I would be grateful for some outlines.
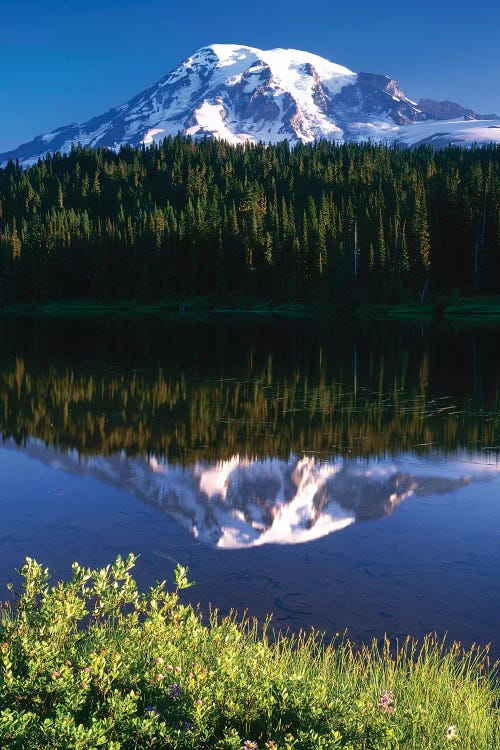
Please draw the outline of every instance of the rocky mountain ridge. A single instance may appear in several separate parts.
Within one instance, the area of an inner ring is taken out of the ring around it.
[[[274,143],[286,139],[293,145],[325,139],[340,143],[347,141],[361,142],[368,141],[411,146],[425,141],[440,145],[455,142],[468,145],[474,142],[500,142],[500,121],[493,116],[481,116],[459,104],[422,99],[417,103],[407,97],[394,79],[383,75],[353,71],[309,52],[286,49],[261,50],[243,45],[215,44],[200,49],[154,85],[123,104],[82,124],[72,123],[41,135],[11,151],[0,154],[0,167],[14,158],[27,167],[49,152],[69,152],[76,144],[117,150],[123,145],[146,146],[178,133],[195,138],[217,137],[234,144],[250,142]]]

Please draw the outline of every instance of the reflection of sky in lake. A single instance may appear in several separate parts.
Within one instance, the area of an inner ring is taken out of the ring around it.
[[[6,582],[27,554],[54,568],[57,576],[67,575],[73,558],[88,564],[104,564],[118,553],[141,552],[138,573],[143,582],[164,577],[176,559],[189,564],[198,585],[193,590],[193,599],[225,608],[233,606],[261,617],[273,610],[277,625],[296,627],[312,624],[333,632],[349,627],[355,637],[417,634],[436,629],[465,640],[494,641],[500,609],[497,593],[500,570],[500,465],[479,453],[421,457],[406,454],[386,460],[318,460],[311,457],[260,460],[234,459],[217,463],[201,462],[185,467],[152,458],[117,456],[81,459],[76,452],[58,453],[33,440],[20,449],[10,440],[0,450],[0,510],[4,524],[0,533],[1,581]]]

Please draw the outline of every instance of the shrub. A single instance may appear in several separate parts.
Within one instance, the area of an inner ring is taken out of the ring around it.
[[[420,645],[408,639],[398,648],[373,644],[357,650],[343,637],[327,645],[315,631],[288,637],[271,632],[267,621],[260,629],[256,621],[240,620],[234,615],[221,619],[213,612],[208,625],[203,624],[200,613],[179,602],[179,591],[189,586],[186,567],[176,566],[175,589],[168,593],[165,580],[141,594],[130,572],[136,561],[134,554],[95,571],[74,564],[71,580],[49,585],[49,571],[28,557],[22,571],[22,588],[13,605],[3,604],[0,629],[0,744],[2,748],[85,750],[171,749],[194,750],[314,750],[342,748],[349,750],[437,749],[452,746],[457,749],[488,750],[499,747],[498,712],[499,686],[485,649],[462,651],[458,643],[448,648],[430,636]]]

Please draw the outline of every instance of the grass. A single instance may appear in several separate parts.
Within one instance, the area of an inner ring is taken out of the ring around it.
[[[90,300],[64,300],[33,304],[21,304],[4,307],[2,311],[7,314],[26,315],[37,315],[59,317],[90,317],[108,315],[112,316],[133,315],[158,315],[168,312],[178,313],[187,311],[207,309],[208,305],[204,300],[197,301],[187,300],[174,301],[169,304],[149,304],[133,301],[111,302],[101,302]]]
[[[45,317],[84,318],[103,317],[134,317],[144,315],[152,316],[189,317],[194,315],[231,314],[279,315],[285,317],[309,317],[314,311],[312,306],[298,303],[286,303],[275,305],[269,301],[262,301],[255,298],[245,300],[236,295],[220,303],[209,297],[190,297],[171,299],[156,303],[142,303],[137,301],[103,302],[88,299],[52,301],[44,303],[18,304],[0,308],[0,313],[8,315],[37,315]]]
[[[471,297],[455,295],[443,295],[441,299],[433,302],[426,301],[419,303],[384,304],[362,305],[358,310],[359,317],[363,318],[388,320],[392,319],[399,320],[429,320],[434,317],[452,322],[470,323],[495,322],[500,322],[500,296],[475,296]]]
[[[451,320],[464,318],[476,321],[491,320],[500,321],[500,296],[487,296],[489,297],[470,298],[466,298],[458,302],[449,304],[445,310],[445,317]]]
[[[272,634],[268,625],[239,619],[234,615],[220,620],[215,612],[204,625],[200,613],[179,602],[179,591],[189,586],[186,568],[176,567],[174,591],[168,592],[163,581],[141,595],[130,572],[136,559],[132,555],[100,570],[88,570],[74,563],[72,580],[48,585],[49,572],[29,557],[21,572],[24,583],[14,608],[3,605],[0,635],[0,746],[4,748],[80,750],[102,748],[109,750],[177,748],[187,750],[316,750],[338,748],[349,750],[438,750],[447,746],[462,750],[494,750],[500,746],[499,715],[500,686],[484,650],[476,648],[464,653],[458,644],[447,646],[429,635],[420,645],[408,639],[402,644],[371,645],[358,650],[342,637],[327,645],[316,632],[291,636]]]
[[[0,309],[5,314],[28,315],[76,318],[101,316],[126,317],[145,315],[182,317],[196,315],[229,314],[276,315],[293,318],[321,317],[327,314],[344,317],[356,317],[367,320],[419,320],[426,321],[436,318],[455,323],[487,323],[496,324],[500,322],[500,296],[461,296],[457,294],[443,294],[438,301],[410,302],[394,304],[361,304],[356,308],[351,305],[336,304],[330,299],[327,305],[286,302],[279,304],[253,296],[233,294],[221,300],[211,297],[195,296],[169,299],[155,303],[142,303],[137,301],[101,302],[89,299],[52,301],[45,303],[15,305]]]
[[[429,320],[433,317],[434,313],[432,305],[427,303],[423,304],[402,304],[368,305],[363,305],[358,308],[358,315],[361,319],[392,320]]]

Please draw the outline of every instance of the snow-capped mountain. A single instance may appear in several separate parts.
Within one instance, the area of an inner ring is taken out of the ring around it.
[[[500,142],[500,121],[494,117],[477,123],[475,113],[456,104],[423,99],[418,104],[407,97],[395,81],[385,76],[371,73],[357,73],[309,52],[286,49],[261,50],[243,45],[214,44],[199,50],[150,88],[123,104],[82,124],[73,123],[41,135],[12,151],[0,154],[0,166],[13,157],[27,166],[49,152],[67,152],[76,144],[115,149],[126,143],[135,146],[146,145],[180,133],[196,138],[217,137],[232,143],[257,142],[272,143],[286,139],[292,144],[312,142],[317,139],[363,142],[367,140],[414,145],[421,142],[444,143]]]

